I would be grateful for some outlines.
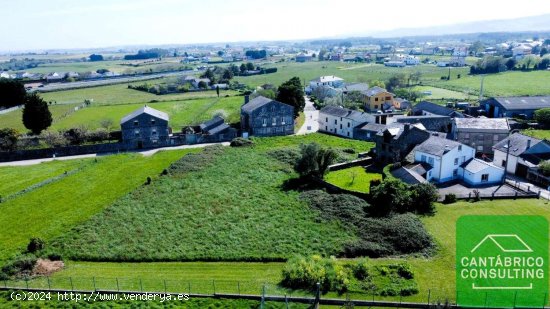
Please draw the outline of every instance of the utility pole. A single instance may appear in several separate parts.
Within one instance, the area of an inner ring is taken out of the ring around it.
[[[483,97],[484,87],[484,81],[485,75],[481,75],[481,82],[480,89],[479,102],[481,102]]]
[[[506,147],[507,147],[507,151],[506,158],[504,166],[505,171],[504,171],[502,183],[504,184],[505,182],[507,171],[508,162],[509,158],[510,146],[510,139],[508,139]]]

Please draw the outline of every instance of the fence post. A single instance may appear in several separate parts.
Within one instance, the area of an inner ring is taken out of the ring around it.
[[[96,285],[96,283],[95,276],[91,279],[93,279],[93,286],[95,292],[97,290]]]
[[[286,293],[285,294],[285,299],[286,309],[289,309],[289,305],[288,300]]]
[[[517,292],[517,290],[514,294],[514,301],[513,308],[516,308]]]
[[[51,287],[50,278],[51,277],[47,276],[48,289],[51,290]]]
[[[240,295],[241,294],[240,289],[240,281],[237,282],[238,286],[238,294]]]
[[[4,287],[7,288],[7,279],[4,279]]]
[[[544,309],[546,305],[547,299],[547,297],[548,293],[546,292],[544,296],[544,301],[542,305],[542,308]]]
[[[427,302],[428,306],[430,305],[431,291],[431,289],[429,289],[428,292],[428,298]]]
[[[27,291],[29,289],[28,278],[25,278],[26,287]]]
[[[516,191],[515,193],[514,200],[516,200],[518,196],[518,192]]]
[[[488,292],[486,292],[485,302],[485,306],[483,307],[487,308],[488,294]]]
[[[540,199],[541,195],[541,190],[539,190],[537,196],[538,199]]]
[[[213,288],[213,294],[216,294],[216,290],[215,281],[213,278],[212,282]]]
[[[143,287],[142,280],[140,277],[140,291],[143,292]]]
[[[167,285],[166,280],[163,280],[164,286],[165,294],[167,294]]]
[[[188,282],[188,293],[190,296],[191,292],[191,284],[192,283]]]
[[[69,277],[70,282],[71,286],[71,291],[74,291],[74,287],[72,277]]]
[[[117,277],[116,279],[117,291],[120,291],[119,281]]]

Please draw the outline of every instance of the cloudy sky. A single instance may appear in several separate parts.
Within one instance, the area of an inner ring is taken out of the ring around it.
[[[371,34],[377,31],[458,23],[481,20],[502,19],[538,15],[550,12],[550,0],[524,0],[513,5],[506,1],[462,0],[458,1],[408,0],[375,1],[361,0],[186,0],[47,0],[0,0],[2,8],[0,38],[0,51],[63,48],[103,47],[138,44],[176,44],[268,40],[287,40],[326,37],[350,34]]]

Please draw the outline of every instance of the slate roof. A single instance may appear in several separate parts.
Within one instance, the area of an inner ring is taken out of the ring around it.
[[[211,134],[211,135],[216,134],[225,130],[231,127],[228,124],[224,123],[223,123],[206,131],[206,133]]]
[[[541,142],[541,140],[528,136],[518,133],[514,133],[493,146],[493,149],[498,150],[504,152],[508,152],[508,141],[510,141],[510,147],[509,154],[517,157],[524,153],[527,149],[528,141],[531,140],[530,147],[532,147],[537,144]]]
[[[408,184],[416,184],[428,182],[424,178],[413,170],[410,170],[404,167],[400,168],[390,172],[394,177],[398,178],[404,182]]]
[[[367,91],[366,95],[370,97],[378,94],[384,92],[388,91],[387,90],[383,88],[376,86],[371,88]]]
[[[509,131],[510,129],[507,118],[455,118],[454,120],[455,124],[458,129],[474,129],[495,130],[504,130]]]
[[[378,132],[377,135],[383,135],[386,130],[390,132],[394,139],[398,139],[404,131],[405,124],[403,123],[392,123],[392,124],[385,126],[387,127],[383,130]],[[410,124],[411,128],[415,127],[418,129],[422,130],[426,130],[424,126],[420,123],[416,123],[414,124]]]
[[[499,169],[503,169],[499,167],[498,167],[491,163],[475,158],[471,158],[473,159],[468,160],[461,164],[461,166],[463,169],[472,173],[477,173],[491,167]]]
[[[361,127],[360,130],[370,131],[373,132],[377,132],[377,133],[384,130],[386,127],[386,125],[382,124],[371,123],[367,123],[367,124]]]
[[[122,124],[127,122],[144,113],[164,120],[169,121],[169,115],[161,111],[154,109],[145,105],[144,107],[140,108],[125,116],[121,119],[120,123]]]
[[[368,120],[367,114],[362,112],[335,106],[326,106],[320,110],[320,113],[326,114],[338,117],[346,118],[351,119],[356,122],[361,123],[367,122]]]
[[[414,106],[413,109],[414,111],[420,110],[428,112],[434,114],[444,116],[448,116],[452,115],[455,111],[452,109],[442,106],[426,101],[422,101]]]
[[[451,149],[458,147],[461,143],[455,141],[434,136],[430,136],[427,140],[420,144],[415,147],[414,152],[418,151],[437,156],[441,156],[446,153],[446,148]]]
[[[497,97],[490,99],[494,102],[507,110],[514,110],[537,109],[546,108],[550,107],[550,96],[536,96],[530,97],[524,96],[526,97]]]
[[[241,107],[241,110],[247,113],[249,113],[255,110],[272,102],[278,103],[279,104],[283,104],[292,107],[292,106],[282,103],[278,101],[261,96],[259,96],[251,100],[246,104]]]
[[[224,119],[221,117],[217,116],[201,124],[200,127],[202,131],[206,131],[211,129],[224,123]]]
[[[365,94],[368,92],[369,88],[368,84],[364,83],[349,83],[351,84],[346,84],[344,88],[345,88],[345,90],[349,92],[353,91],[357,91],[362,93]]]

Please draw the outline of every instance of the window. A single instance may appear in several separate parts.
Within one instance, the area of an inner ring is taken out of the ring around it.
[[[348,129],[351,125],[351,123],[349,121],[347,124]]]
[[[138,137],[139,137],[140,133],[140,131],[139,130],[135,130],[135,136]]]
[[[453,177],[457,177],[458,173],[458,169],[454,169],[453,172]]]
[[[456,158],[454,160],[454,165],[458,165],[459,160],[460,159]]]
[[[386,97],[385,98],[386,102],[387,101],[391,100],[391,98],[392,97],[388,96]]]
[[[499,140],[499,136],[497,135],[493,135],[493,140],[494,142],[498,142]]]
[[[428,159],[428,164],[432,165],[433,167],[434,163],[434,158],[430,157]]]
[[[151,120],[151,125],[155,125],[155,120],[153,117]]]
[[[488,182],[489,178],[489,174],[482,174],[481,179],[482,182]]]
[[[425,155],[421,155],[421,162],[426,162],[427,160],[425,159],[427,159]]]
[[[335,126],[337,123],[337,119],[335,119],[334,122]]]
[[[277,124],[276,117],[272,117],[272,124],[273,126]]]
[[[462,145],[459,145],[458,147],[458,151],[462,151]]]
[[[374,105],[374,109],[378,109],[378,105]]]
[[[376,102],[378,102],[378,98],[376,96],[375,101]]]
[[[266,126],[267,124],[267,119],[266,118],[262,118],[262,126]]]
[[[152,136],[156,136],[157,135],[157,131],[155,130],[152,131]]]
[[[328,124],[328,117],[326,117],[326,121]]]
[[[502,160],[501,166],[504,167],[506,166],[506,160]]]
[[[478,146],[477,147],[477,151],[482,152],[483,151],[483,147],[484,146],[480,145]]]
[[[325,126],[325,131],[328,131],[328,126]]]
[[[340,124],[340,128],[341,130],[343,126],[341,125],[343,124]]]
[[[134,126],[138,126],[139,125],[139,121],[137,120],[134,121]]]
[[[285,119],[285,117],[283,116],[281,116],[281,124],[284,125],[286,124]]]
[[[350,135],[350,133],[348,131],[347,134],[348,138]]]

